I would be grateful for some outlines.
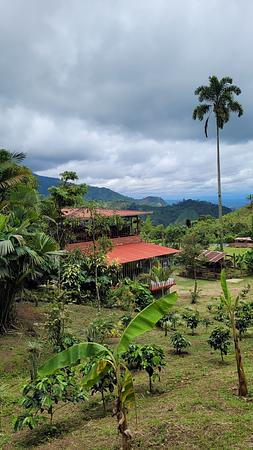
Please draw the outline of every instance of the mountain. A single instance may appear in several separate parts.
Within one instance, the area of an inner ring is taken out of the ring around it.
[[[192,221],[196,219],[201,216],[210,216],[218,218],[218,205],[209,202],[189,199],[188,200],[184,200],[175,204],[169,205],[162,207],[152,207],[153,213],[151,217],[152,223],[156,225],[161,224],[166,226],[173,223],[176,224],[185,224],[186,220],[188,219]],[[128,205],[130,209],[144,210],[146,205],[140,206],[135,203],[133,203]],[[231,209],[223,206],[223,215],[231,213]]]
[[[106,188],[101,188],[92,186],[88,186],[88,190],[85,196],[85,200],[96,200],[102,202],[104,207],[119,209],[148,210],[153,210],[152,221],[155,224],[163,224],[166,226],[171,223],[180,224],[185,224],[186,220],[195,220],[199,217],[209,215],[216,218],[218,217],[218,207],[216,204],[209,202],[190,199],[181,201],[171,204],[169,204],[160,197],[150,196],[145,197],[142,199],[135,199],[116,192]],[[38,188],[40,193],[44,195],[48,195],[48,188],[59,184],[59,179],[51,177],[46,177],[34,174],[38,180]],[[231,212],[231,208],[223,207],[223,213],[227,214]]]
[[[110,189],[102,187],[103,188],[88,185],[88,189],[86,195],[85,193],[85,198],[87,201],[94,200],[105,202],[107,207],[113,207],[124,208],[126,202],[134,202],[138,205],[146,205],[146,207],[151,207],[156,206],[160,207],[168,205],[161,197],[155,197],[151,196],[141,199],[136,200],[132,198],[116,192]],[[46,196],[48,195],[48,187],[59,185],[59,179],[57,178],[43,176],[34,174],[37,178],[38,182],[38,189],[40,193]]]
[[[130,197],[128,197],[111,190],[107,188],[102,187],[102,188],[91,186],[88,185],[88,190],[84,198],[89,201],[91,200],[108,201],[121,201],[125,202],[134,200]],[[38,181],[38,189],[41,194],[47,196],[48,194],[48,188],[52,186],[57,186],[60,180],[57,178],[43,176],[34,174]]]
[[[147,205],[152,207],[153,206],[159,207],[163,207],[167,205],[167,203],[163,198],[159,197],[152,196],[148,196],[141,199],[135,201],[140,205]]]

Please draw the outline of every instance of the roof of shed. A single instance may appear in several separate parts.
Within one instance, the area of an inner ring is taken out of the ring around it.
[[[219,261],[225,257],[226,255],[227,254],[223,252],[215,251],[206,250],[201,253],[200,257],[204,257],[205,258],[210,262],[214,262],[214,263]]]

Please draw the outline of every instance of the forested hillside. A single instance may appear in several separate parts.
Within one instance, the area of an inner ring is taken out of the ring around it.
[[[149,196],[142,199],[135,199],[128,197],[106,188],[101,188],[92,186],[88,186],[88,190],[85,196],[86,201],[94,200],[102,202],[104,207],[119,209],[153,210],[152,221],[155,225],[159,224],[168,225],[173,223],[178,224],[184,224],[188,220],[192,221],[197,219],[201,216],[207,216],[218,217],[218,206],[210,202],[194,200],[189,199],[169,205],[160,197]],[[36,175],[39,183],[39,191],[44,195],[48,195],[48,188],[52,186],[58,185],[60,179],[41,176]],[[224,215],[232,211],[230,208],[224,207],[223,210]]]

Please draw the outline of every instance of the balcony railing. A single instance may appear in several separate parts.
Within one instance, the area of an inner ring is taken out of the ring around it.
[[[151,281],[150,284],[150,288],[151,292],[153,292],[161,290],[165,290],[169,289],[176,284],[174,278],[169,278],[165,281],[157,282]]]

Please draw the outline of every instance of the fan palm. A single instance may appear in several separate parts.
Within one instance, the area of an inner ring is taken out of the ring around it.
[[[29,220],[24,221],[17,227],[13,226],[12,215],[7,216],[0,214],[0,331],[4,331],[13,320],[15,300],[18,293],[22,291],[25,282],[29,279],[34,279],[50,269],[50,262],[53,257],[52,252],[58,249],[54,240],[50,237],[39,231],[31,232]]]
[[[6,195],[8,194],[10,189],[15,187],[18,184],[32,177],[32,173],[29,169],[25,167],[20,165],[25,158],[25,154],[21,152],[19,153],[12,153],[4,149],[0,149],[0,202],[6,199]]]
[[[208,125],[211,114],[213,113],[215,117],[216,129],[217,157],[217,170],[218,192],[218,210],[220,225],[220,248],[223,252],[223,235],[222,212],[221,178],[220,157],[220,129],[223,129],[224,125],[229,121],[231,112],[236,113],[240,117],[243,113],[243,109],[240,103],[234,100],[234,95],[238,95],[242,92],[239,87],[232,84],[233,82],[232,78],[228,77],[224,77],[220,80],[215,76],[209,76],[209,85],[199,86],[195,91],[195,93],[198,97],[200,104],[196,106],[193,112],[193,120],[199,119],[201,122],[207,114],[207,120],[206,118],[204,129],[206,137],[208,137]]]

